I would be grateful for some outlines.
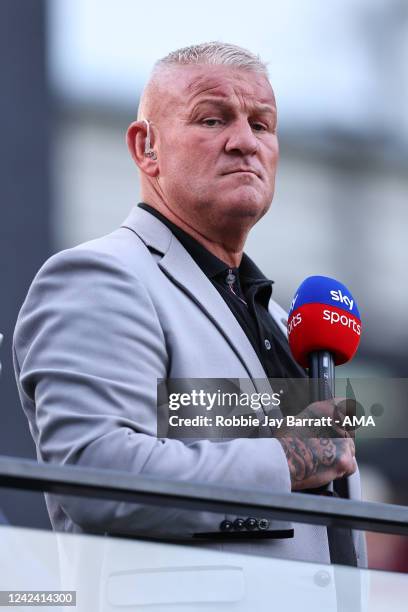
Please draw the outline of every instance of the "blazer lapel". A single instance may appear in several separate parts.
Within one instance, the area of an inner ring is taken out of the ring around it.
[[[122,226],[130,229],[138,235],[147,246],[163,253],[162,259],[158,262],[159,266],[168,277],[196,303],[217,328],[234,351],[247,371],[250,379],[264,379],[264,384],[259,386],[264,387],[266,374],[258,357],[246,335],[227,305],[217,291],[185,249],[161,221],[146,211],[136,207],[132,211]]]

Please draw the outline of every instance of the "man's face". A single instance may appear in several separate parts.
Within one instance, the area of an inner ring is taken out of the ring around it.
[[[210,227],[225,227],[227,223],[252,226],[268,210],[273,196],[278,153],[278,142],[276,134],[276,106],[273,92],[268,80],[261,74],[229,66],[196,65],[179,67],[170,71],[165,77],[165,94],[159,99],[157,118],[154,122],[157,127],[157,140],[155,146],[159,162],[159,183],[164,199],[173,211],[199,230],[204,224]]]

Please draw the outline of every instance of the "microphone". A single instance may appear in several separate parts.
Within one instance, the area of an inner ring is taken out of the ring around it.
[[[314,401],[334,398],[334,367],[350,361],[356,353],[360,340],[362,328],[360,314],[355,300],[348,289],[340,282],[332,278],[321,276],[311,276],[304,280],[298,289],[292,302],[288,322],[288,338],[291,351],[295,360],[303,367],[309,369],[309,378],[321,381],[314,388]]]
[[[302,366],[309,369],[311,401],[331,400],[335,397],[335,381],[334,368],[351,360],[355,354],[360,341],[362,327],[360,315],[356,302],[349,291],[343,284],[332,278],[321,276],[311,276],[304,280],[298,289],[292,302],[288,320],[288,336],[290,348],[295,360]],[[357,564],[355,552],[350,531],[329,526],[327,530],[331,562]],[[343,498],[349,498],[349,484],[347,478],[343,477],[320,487],[305,492],[316,494],[339,496]]]
[[[334,367],[350,361],[356,353],[360,340],[362,328],[360,314],[355,300],[348,289],[337,280],[322,276],[311,276],[304,280],[298,289],[292,301],[288,321],[288,338],[291,351],[295,360],[303,367],[309,369],[311,402],[333,399],[335,395],[335,380]],[[338,485],[342,497],[348,497],[348,480],[343,478]],[[324,493],[333,492],[333,482],[312,491],[316,493]]]

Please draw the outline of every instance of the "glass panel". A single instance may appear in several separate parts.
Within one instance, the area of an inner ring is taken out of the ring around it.
[[[88,535],[60,534],[45,531],[2,526],[0,530],[0,590],[53,590],[76,591],[77,604],[76,609],[82,611],[111,611],[123,609],[158,611],[163,610],[182,610],[186,612],[201,610],[246,610],[301,610],[306,612],[346,610],[393,611],[405,610],[408,591],[408,576],[401,574],[268,558],[253,554],[241,554],[223,551],[223,544],[181,546],[176,544]],[[359,592],[362,600],[359,608]],[[262,555],[262,546],[257,550]]]

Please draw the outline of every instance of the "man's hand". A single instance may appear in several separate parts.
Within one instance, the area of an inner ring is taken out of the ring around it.
[[[296,427],[284,429],[280,434],[279,440],[286,454],[290,472],[292,485],[292,490],[297,490],[321,487],[338,478],[350,475],[357,469],[355,457],[355,448],[354,441],[346,430],[338,424],[326,429],[326,437],[309,437],[305,435]],[[299,418],[317,418],[331,416],[334,420],[338,417],[340,408],[333,400],[314,402],[298,415]]]

